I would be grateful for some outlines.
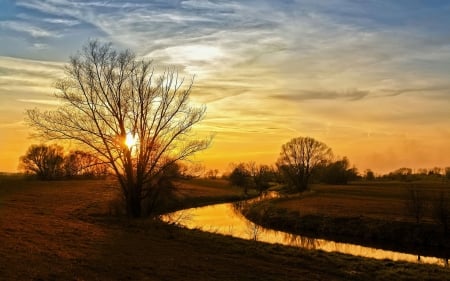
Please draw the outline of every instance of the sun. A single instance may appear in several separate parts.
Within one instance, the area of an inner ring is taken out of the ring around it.
[[[128,132],[126,136],[125,142],[126,146],[130,149],[134,146],[136,145],[137,141],[137,137],[135,136],[130,132]]]

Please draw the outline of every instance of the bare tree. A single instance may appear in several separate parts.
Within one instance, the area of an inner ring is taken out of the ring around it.
[[[36,175],[38,179],[45,180],[52,180],[63,176],[64,172],[63,169],[64,155],[63,148],[55,144],[47,145],[42,144],[40,145],[31,145],[28,149],[25,155],[20,157],[20,161],[19,168],[24,171],[28,174],[32,174]]]
[[[375,175],[373,171],[370,169],[366,169],[364,172],[364,179],[369,181],[373,181],[375,179]]]
[[[405,207],[406,207],[407,214],[413,217],[417,225],[419,225],[423,216],[424,216],[425,210],[425,200],[422,193],[421,192],[420,193],[418,188],[412,185],[412,186],[407,189],[407,198]]]
[[[70,153],[64,157],[64,168],[65,176],[69,178],[78,176],[85,177],[97,177],[104,176],[108,174],[108,166],[99,159],[94,155],[80,150],[70,151]]]
[[[283,175],[289,185],[297,191],[303,191],[307,189],[308,183],[312,172],[316,167],[328,163],[332,157],[332,151],[326,144],[309,137],[299,137],[294,139],[283,145],[277,164],[280,171]]]
[[[445,178],[448,180],[450,180],[450,167],[446,167],[444,171],[445,171]]]
[[[240,163],[238,164],[230,164],[235,167],[233,167],[232,171],[229,176],[229,180],[232,185],[243,188],[244,190],[244,194],[247,195],[248,193],[248,188],[250,187],[251,183],[251,175],[248,169],[247,168],[245,163]]]
[[[138,217],[142,215],[142,200],[154,193],[153,189],[157,188],[158,178],[170,165],[208,147],[210,140],[194,138],[191,133],[191,128],[202,119],[206,110],[204,106],[192,106],[189,101],[193,80],[186,85],[175,70],[168,69],[160,75],[154,75],[151,62],[137,59],[131,51],[116,51],[108,44],[101,44],[96,41],[90,41],[77,56],[71,57],[70,62],[66,67],[66,78],[58,82],[56,87],[59,91],[56,95],[63,103],[57,110],[42,112],[36,109],[27,111],[29,125],[36,129],[37,134],[48,139],[64,139],[76,141],[109,165],[116,175],[126,201],[126,209],[129,216]]]
[[[270,181],[274,179],[274,172],[272,168],[270,166],[262,164],[259,165],[252,161],[248,163],[247,164],[247,169],[249,172],[253,180],[254,186],[258,191],[260,195],[261,194],[270,187]]]
[[[204,173],[206,167],[202,164],[193,162],[194,163],[183,162],[185,163],[178,163],[180,167],[180,173],[183,178],[189,179],[201,177]]]
[[[211,179],[217,179],[219,172],[219,170],[217,169],[210,169],[205,173],[205,177]]]
[[[443,228],[444,234],[447,237],[449,231],[450,217],[450,197],[443,191],[441,191],[435,198],[435,199],[432,206],[432,214],[435,221],[441,224]]]

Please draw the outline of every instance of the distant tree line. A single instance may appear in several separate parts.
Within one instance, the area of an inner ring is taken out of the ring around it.
[[[107,165],[99,160],[95,155],[84,151],[78,150],[69,151],[68,153],[65,152],[63,147],[56,144],[44,145],[46,144],[34,144],[29,147],[24,155],[20,157],[19,169],[28,175],[32,175],[41,180],[51,180],[73,178],[94,178],[106,176],[110,172]]]
[[[415,172],[413,169],[404,167],[383,175],[377,175],[370,169],[365,170],[363,174],[359,174],[357,168],[350,166],[350,162],[347,157],[335,158],[331,149],[325,144],[310,137],[298,137],[291,140],[282,146],[280,154],[275,166],[259,165],[254,162],[233,164],[231,172],[227,176],[232,184],[243,188],[246,194],[249,188],[257,189],[260,192],[270,187],[270,183],[277,183],[284,184],[287,188],[293,192],[301,192],[308,189],[309,183],[319,183],[344,185],[351,181],[362,179],[370,181],[375,179],[380,180],[390,180],[411,181],[425,179],[437,179],[450,180],[450,167],[443,168],[437,167],[429,169],[419,169]]]
[[[270,187],[270,183],[277,181],[278,177],[276,170],[272,167],[267,165],[259,165],[254,162],[249,162],[247,163],[232,164],[233,168],[231,172],[228,177],[230,182],[232,185],[240,187],[244,189],[244,193],[247,194],[250,188],[256,189],[260,193],[266,190]]]
[[[333,160],[333,154],[331,149],[325,144],[309,137],[297,137],[283,145],[275,167],[266,165],[259,165],[254,162],[234,164],[232,166],[232,170],[228,177],[232,184],[243,188],[246,194],[249,188],[253,188],[261,192],[269,188],[272,183],[284,184],[287,188],[293,192],[300,192],[306,190],[311,182],[318,182],[330,184],[346,184],[350,181],[359,178],[357,169],[350,166],[349,160],[345,157],[341,159]]]
[[[20,157],[19,164],[19,169],[27,175],[35,177],[40,180],[53,180],[83,178],[100,178],[112,174],[108,165],[90,153],[82,150],[72,150],[66,153],[62,146],[55,144],[34,144],[29,147],[24,155]],[[209,170],[205,172],[204,166],[197,164],[188,165],[181,162],[173,162],[159,178],[159,181],[166,183],[175,179],[190,179],[199,177],[203,175],[209,178],[213,179],[217,178],[218,170]]]
[[[450,180],[450,167],[440,168],[442,167],[435,167],[427,169],[428,168],[420,168],[416,170],[406,167],[402,167],[395,170],[382,175],[375,176],[375,174],[370,169],[366,170],[363,176],[364,179],[371,180],[377,179],[378,180],[386,180],[407,181],[411,181],[426,180],[435,179]]]

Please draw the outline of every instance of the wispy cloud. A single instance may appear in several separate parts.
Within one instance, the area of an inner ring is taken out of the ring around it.
[[[9,102],[12,97],[19,99],[46,99],[54,93],[53,85],[58,78],[62,77],[63,73],[63,63],[41,61],[1,57],[0,55],[0,102]]]
[[[383,96],[398,96],[402,95],[413,94],[426,95],[433,98],[439,98],[448,99],[450,96],[450,84],[445,84],[447,85],[437,85],[426,87],[409,88],[389,89],[381,89],[380,91],[380,95]]]
[[[312,135],[330,142],[343,150],[343,154],[357,146],[370,150],[364,143],[368,135],[383,143],[385,150],[403,135],[417,139],[426,134],[434,135],[448,126],[450,101],[449,97],[450,49],[450,4],[443,1],[347,1],[343,0],[243,1],[150,1],[138,0],[118,1],[16,0],[20,14],[0,23],[0,31],[9,31],[7,43],[0,46],[0,54],[16,54],[14,46],[4,47],[10,42],[31,53],[23,54],[17,51],[20,57],[46,56],[50,61],[55,52],[66,59],[89,38],[95,37],[135,51],[142,57],[153,59],[157,68],[164,64],[174,66],[187,76],[196,75],[193,95],[194,101],[207,103],[209,109],[204,130],[222,132],[219,137],[231,146],[238,141],[249,149],[262,138],[273,146],[260,148],[268,151],[283,139],[298,135]],[[14,102],[48,100],[52,81],[62,73],[60,64],[10,59],[0,56],[0,94],[15,93]]]
[[[48,105],[54,105],[52,106],[60,105],[60,104],[57,100],[39,99],[18,99],[17,101],[25,103],[39,104]]]
[[[44,50],[49,48],[50,46],[48,44],[42,43],[33,43],[33,45],[32,45],[35,49],[40,50]]]
[[[57,18],[46,18],[42,20],[47,23],[63,25],[68,26],[74,26],[80,24],[80,22],[76,20],[67,19]]]
[[[35,38],[52,37],[57,37],[58,35],[57,33],[53,32],[50,31],[30,24],[18,21],[0,21],[0,28],[2,28],[28,34],[33,37]]]
[[[317,100],[332,100],[339,99],[353,101],[359,100],[364,98],[368,96],[370,92],[362,90],[354,89],[344,91],[340,92],[336,91],[330,91],[324,90],[326,91],[314,90],[300,90],[288,95],[286,94],[276,95],[272,96],[279,99],[294,101]]]

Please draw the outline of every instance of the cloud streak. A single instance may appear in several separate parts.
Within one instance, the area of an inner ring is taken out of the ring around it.
[[[340,92],[336,91],[326,91],[328,90],[323,91],[317,90],[300,90],[295,93],[291,94],[279,95],[275,95],[272,97],[279,99],[291,101],[295,101],[318,100],[332,100],[339,99],[353,101],[359,100],[364,98],[368,96],[370,92],[356,89],[349,90]]]
[[[1,21],[0,24],[0,28],[8,29],[14,31],[27,34],[34,38],[56,37],[59,36],[56,34],[51,32],[51,31],[22,22],[18,21]]]
[[[154,60],[157,70],[168,65],[178,68],[187,78],[196,74],[193,97],[196,102],[208,104],[208,115],[202,130],[218,132],[217,142],[223,141],[228,145],[217,145],[222,149],[231,149],[238,142],[250,150],[256,141],[263,140],[271,145],[257,147],[266,151],[276,150],[286,140],[297,135],[312,135],[340,149],[352,159],[353,151],[363,154],[372,148],[365,144],[368,137],[376,138],[384,145],[382,154],[399,145],[394,143],[404,135],[416,140],[428,135],[434,136],[449,126],[450,87],[448,75],[450,71],[450,4],[437,1],[428,2],[378,1],[352,1],[336,0],[324,2],[312,0],[270,1],[146,1],[134,0],[122,1],[16,0],[18,14],[0,22],[0,35],[7,39],[0,49],[0,101],[4,103],[12,99],[14,104],[22,106],[24,102],[46,102],[52,92],[51,83],[62,74],[61,63],[36,61],[36,58],[51,61],[61,57],[67,59],[89,38],[111,41],[120,48],[132,48],[139,56]],[[220,154],[218,150],[212,150],[210,158]],[[33,59],[18,60],[7,56],[14,56]]]

